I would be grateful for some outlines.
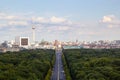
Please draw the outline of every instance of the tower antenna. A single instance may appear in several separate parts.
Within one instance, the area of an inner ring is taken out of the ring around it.
[[[35,26],[33,24],[32,28],[33,34],[32,35],[33,41],[35,44]]]

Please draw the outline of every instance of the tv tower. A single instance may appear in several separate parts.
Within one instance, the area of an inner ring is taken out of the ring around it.
[[[35,42],[35,26],[33,24],[32,28],[33,34],[32,36],[34,44]]]

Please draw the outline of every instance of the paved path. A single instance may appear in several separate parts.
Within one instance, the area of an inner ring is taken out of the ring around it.
[[[56,59],[55,64],[53,68],[51,79],[52,80],[65,80],[65,76],[62,62],[62,50],[56,50]]]

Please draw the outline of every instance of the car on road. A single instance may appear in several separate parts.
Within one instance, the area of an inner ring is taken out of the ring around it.
[[[61,71],[61,73],[64,73],[64,71]]]

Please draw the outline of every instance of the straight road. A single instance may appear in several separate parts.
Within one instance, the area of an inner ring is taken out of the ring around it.
[[[62,58],[62,50],[60,49],[58,50],[56,50],[56,59],[55,64],[53,68],[51,79],[52,80],[65,80],[65,75],[63,67]]]

